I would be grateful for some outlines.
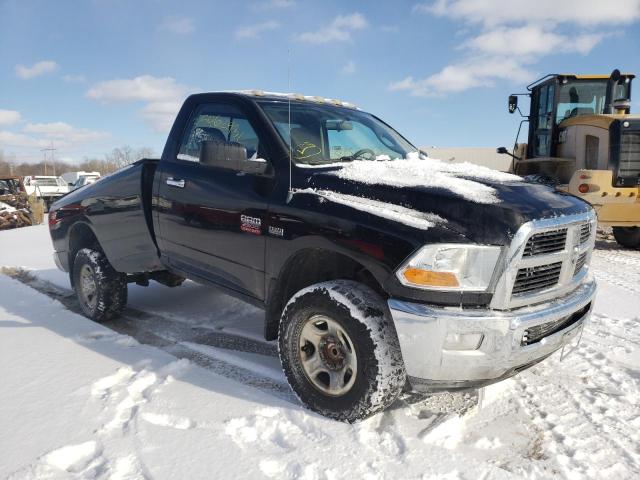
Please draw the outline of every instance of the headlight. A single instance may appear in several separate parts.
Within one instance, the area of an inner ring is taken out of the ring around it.
[[[411,287],[425,289],[461,291],[486,291],[489,286],[501,251],[501,247],[457,244],[436,244],[423,247],[396,271],[396,275],[402,284]]]

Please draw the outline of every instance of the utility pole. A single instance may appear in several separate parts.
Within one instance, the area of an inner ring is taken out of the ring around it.
[[[40,149],[43,153],[44,159],[44,174],[46,177],[47,173],[47,152],[50,152],[50,160],[52,165],[53,171],[53,175],[55,176],[56,175],[55,168],[55,162],[54,164],[55,158],[54,153],[57,149],[53,147],[53,140],[48,148]]]

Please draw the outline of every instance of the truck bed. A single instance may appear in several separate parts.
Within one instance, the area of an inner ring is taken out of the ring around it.
[[[102,179],[94,184],[73,191],[55,204],[55,209],[79,216],[78,221],[71,223],[73,229],[80,224],[88,226],[94,234],[112,266],[119,272],[130,273],[148,272],[162,269],[154,236],[151,215],[151,197],[154,174],[159,160],[153,159],[143,159]],[[52,230],[56,251],[70,251],[70,246],[63,243],[68,242],[69,232],[64,231],[63,221],[61,231]]]

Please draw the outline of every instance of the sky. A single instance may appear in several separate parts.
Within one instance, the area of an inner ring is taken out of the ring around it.
[[[175,114],[187,94],[205,91],[251,89],[319,95],[351,102],[387,121],[417,146],[507,146],[512,144],[520,118],[507,112],[507,95],[524,91],[527,84],[548,73],[609,73],[614,69],[640,74],[640,0],[435,0],[421,1],[254,0],[244,1],[92,0],[0,0],[0,150],[19,161],[42,160],[42,149],[54,143],[56,158],[72,161],[101,156],[118,146],[151,147],[159,156]],[[640,111],[640,97],[632,102],[632,111]]]

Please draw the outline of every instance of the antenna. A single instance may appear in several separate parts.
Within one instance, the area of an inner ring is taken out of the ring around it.
[[[293,195],[292,184],[292,150],[291,127],[291,63],[290,48],[287,51],[287,87],[289,94],[287,95],[288,101],[288,126],[289,160],[289,185],[287,197],[287,203],[289,203]]]

